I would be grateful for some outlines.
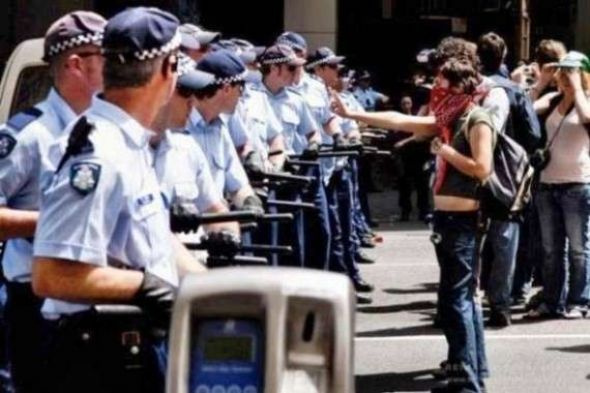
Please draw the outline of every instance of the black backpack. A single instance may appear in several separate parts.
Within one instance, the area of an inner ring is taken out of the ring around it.
[[[510,105],[510,112],[505,126],[504,133],[520,144],[530,155],[541,146],[541,141],[542,137],[541,128],[537,115],[534,110],[532,101],[522,88],[510,80],[498,75],[494,75],[490,77],[496,85],[504,90],[508,97]]]
[[[482,204],[482,210],[485,216],[500,219],[510,219],[517,218],[531,200],[531,187],[534,177],[534,171],[529,162],[528,154],[522,146],[506,134],[493,129],[493,153],[492,174],[480,185],[480,196]],[[469,118],[465,123],[465,127],[469,127]]]

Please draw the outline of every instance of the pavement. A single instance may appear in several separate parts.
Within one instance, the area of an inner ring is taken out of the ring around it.
[[[395,194],[388,192],[370,195],[374,214],[381,224],[377,231],[385,240],[379,247],[365,251],[377,258],[377,264],[361,266],[364,278],[376,286],[372,305],[358,306],[355,346],[356,393],[411,392],[428,392],[436,383],[431,373],[445,357],[447,346],[441,331],[431,327],[435,310],[436,292],[439,271],[429,238],[430,232],[427,226],[418,222],[394,223],[396,199]],[[514,324],[506,329],[486,329],[486,340],[491,376],[486,382],[488,393],[590,393],[590,319],[573,321],[567,320],[553,320],[534,322],[523,320],[524,308],[513,309]]]

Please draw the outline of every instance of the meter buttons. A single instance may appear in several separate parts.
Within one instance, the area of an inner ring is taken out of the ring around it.
[[[195,393],[210,393],[210,390],[208,386],[204,385],[200,385],[196,388]]]
[[[227,389],[227,393],[242,393],[242,389],[238,386],[236,385],[232,385]]]
[[[258,393],[257,390],[257,388],[251,385],[244,387],[243,393]]]
[[[219,385],[215,385],[211,391],[211,393],[226,393],[226,389],[223,386]]]

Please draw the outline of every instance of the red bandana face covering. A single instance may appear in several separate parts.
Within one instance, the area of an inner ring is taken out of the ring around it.
[[[450,143],[454,125],[457,120],[471,105],[480,101],[487,95],[488,89],[480,85],[474,94],[455,94],[449,88],[441,87],[434,87],[431,92],[429,105],[432,113],[434,113],[436,119],[436,123],[440,131],[439,136],[443,143]],[[447,169],[447,162],[438,156],[437,157],[436,174],[434,188],[435,195],[438,194],[446,175]]]

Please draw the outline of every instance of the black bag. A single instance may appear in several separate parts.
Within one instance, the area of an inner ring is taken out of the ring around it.
[[[534,176],[534,170],[530,164],[528,155],[524,148],[510,137],[493,129],[493,155],[492,172],[489,177],[481,183],[480,192],[484,214],[488,211],[494,211],[495,215],[499,214],[508,219],[519,215],[531,200],[531,187]],[[465,124],[465,131],[469,126],[469,116]]]
[[[532,101],[522,88],[510,80],[499,75],[495,75],[490,77],[497,85],[505,91],[508,97],[510,105],[510,112],[505,126],[504,133],[520,144],[529,154],[532,154],[535,150],[541,146],[542,138],[541,125],[533,107]]]

